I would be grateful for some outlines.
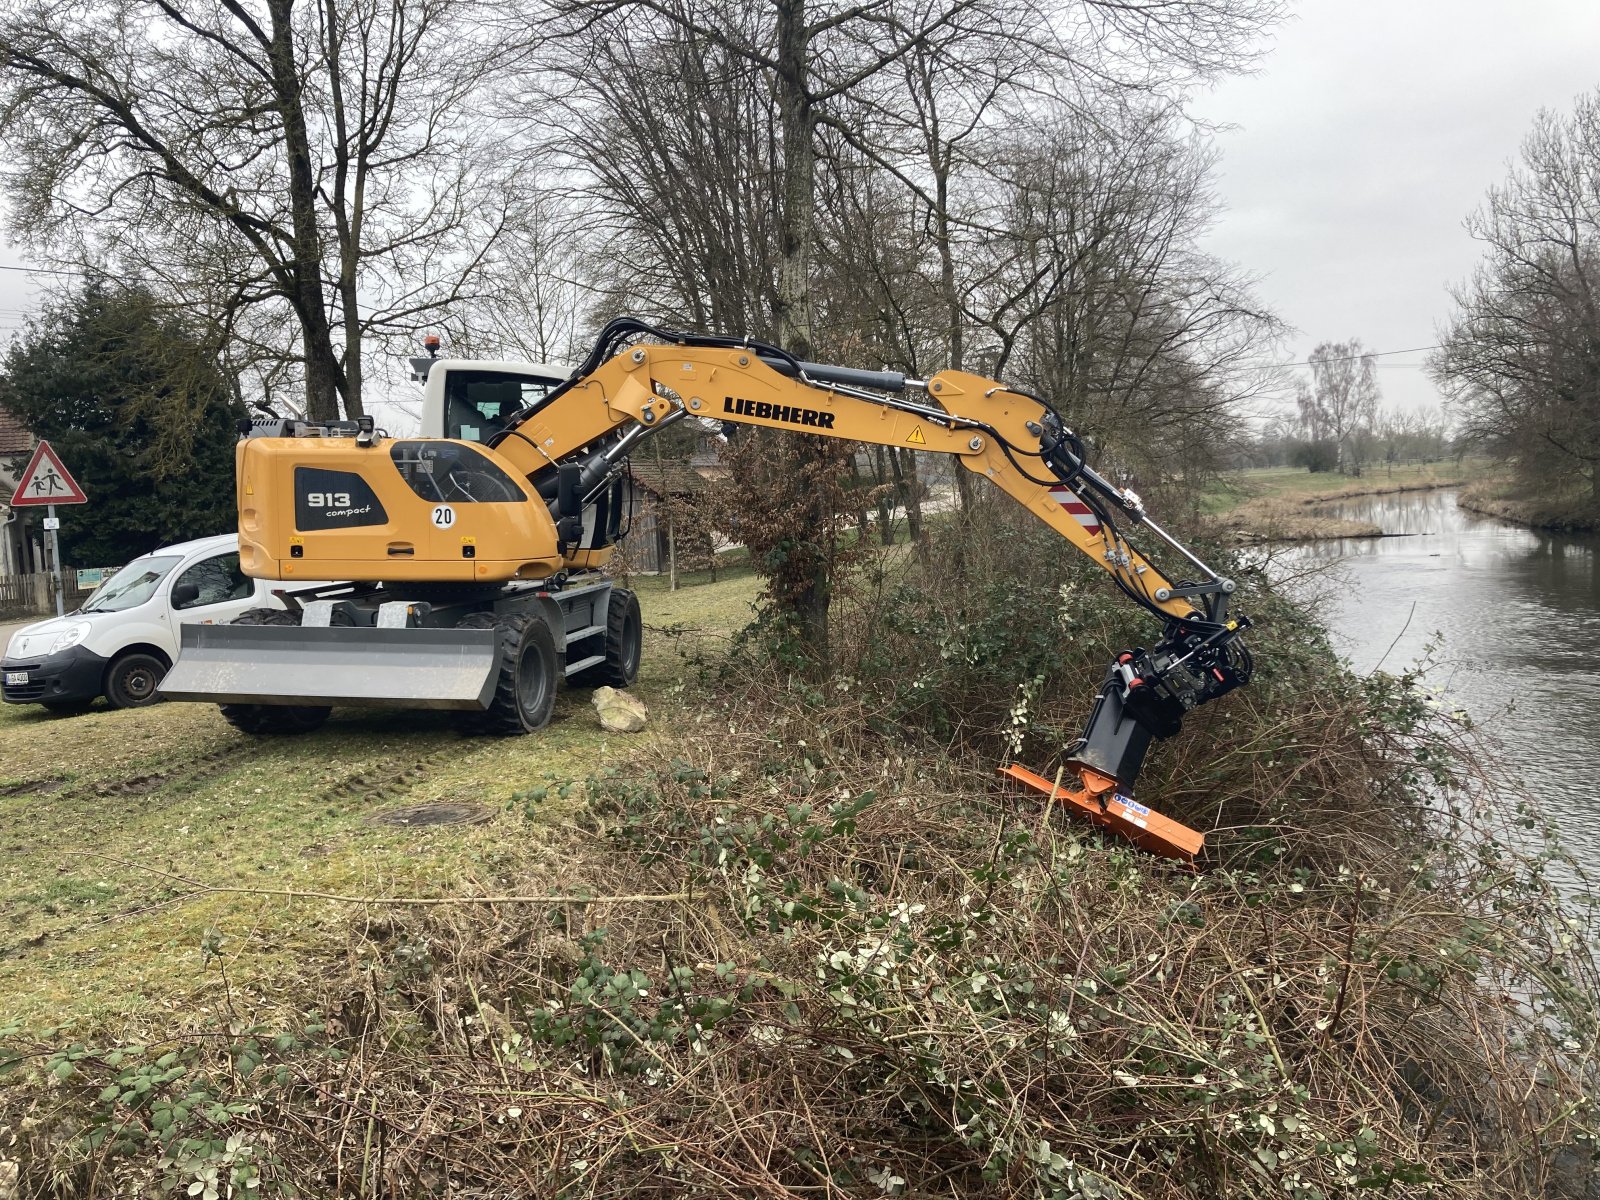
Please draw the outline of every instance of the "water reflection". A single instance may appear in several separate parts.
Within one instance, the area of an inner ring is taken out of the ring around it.
[[[1325,507],[1327,514],[1375,523],[1394,537],[1329,541],[1295,549],[1285,560],[1302,563],[1340,559],[1339,579],[1327,585],[1327,613],[1337,646],[1357,670],[1399,669],[1422,657],[1431,640],[1443,647],[1428,676],[1501,741],[1509,765],[1559,819],[1565,845],[1583,861],[1595,862],[1600,843],[1600,803],[1594,787],[1600,779],[1600,678],[1595,669],[1600,625],[1600,539],[1532,531],[1474,515],[1456,507],[1454,491],[1363,498]]]

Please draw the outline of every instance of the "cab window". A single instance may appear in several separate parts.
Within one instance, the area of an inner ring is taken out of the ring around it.
[[[201,560],[190,567],[177,577],[172,586],[173,609],[187,609],[247,598],[252,593],[253,583],[240,569],[238,552],[233,552]],[[184,596],[185,585],[192,585],[198,590],[195,596]]]
[[[553,381],[497,372],[451,370],[447,376],[445,396],[445,437],[487,444],[522,410],[539,405],[556,385]]]

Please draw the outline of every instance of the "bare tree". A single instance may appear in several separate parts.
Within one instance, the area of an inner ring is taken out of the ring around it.
[[[1525,484],[1537,483],[1544,494],[1570,488],[1586,492],[1591,509],[1600,510],[1600,212],[1600,94],[1582,96],[1569,116],[1541,111],[1506,182],[1491,189],[1483,207],[1467,221],[1469,232],[1486,246],[1485,259],[1468,282],[1454,292],[1458,311],[1431,363],[1433,375],[1456,405],[1467,435],[1514,459]]]
[[[1376,373],[1376,357],[1366,352],[1358,338],[1346,342],[1318,344],[1308,358],[1312,375],[1313,406],[1326,440],[1332,441],[1337,449],[1337,469],[1358,476],[1362,467],[1363,432],[1370,430],[1377,416],[1380,394]]]
[[[567,111],[566,122],[549,142],[549,149],[578,165],[583,181],[578,188],[594,251],[590,262],[605,312],[646,311],[676,325],[776,338],[770,299],[778,282],[776,213],[772,182],[778,170],[775,103],[763,77],[746,59],[677,22],[657,21],[647,37],[612,37],[608,26],[565,41],[558,61],[568,82],[548,92]],[[759,22],[753,12],[729,14],[729,21]]]
[[[1314,443],[1324,441],[1326,437],[1325,422],[1325,414],[1317,402],[1316,393],[1311,384],[1304,376],[1296,375],[1293,380],[1296,410],[1301,427],[1309,441]]]
[[[1116,0],[1047,5],[1029,0],[882,0],[778,0],[759,6],[684,0],[548,0],[558,20],[546,27],[568,48],[580,112],[591,80],[599,78],[611,122],[578,121],[577,135],[596,148],[619,126],[631,153],[588,155],[620,226],[640,231],[649,253],[621,260],[641,278],[664,277],[697,321],[714,317],[713,307],[745,315],[747,331],[767,329],[792,352],[902,362],[916,370],[963,364],[972,327],[1004,328],[1011,343],[1039,314],[1025,278],[1009,310],[987,304],[993,245],[975,236],[966,263],[958,239],[989,230],[975,215],[994,201],[984,177],[991,163],[1003,95],[1015,116],[1057,91],[1172,94],[1248,60],[1247,42],[1281,11],[1277,0]],[[795,514],[815,536],[787,540],[773,558],[803,639],[824,656],[833,549],[826,540],[842,496],[817,484],[848,471],[848,458],[829,446],[803,444],[763,490],[775,514]],[[1180,370],[1178,348],[1203,308],[1218,315],[1239,298],[1231,284],[1214,306],[1200,290],[1223,279],[1218,271],[1194,270],[1188,299],[1179,300],[1175,270],[1161,305],[1190,308],[1163,352],[1146,352],[1147,366],[1117,383],[1122,395],[1153,394],[1158,374],[1167,393],[1201,391],[1196,375]],[[869,249],[848,276],[874,281],[878,305],[851,305],[843,272],[834,287],[825,276],[847,258],[841,244],[817,253],[818,230],[856,224],[851,250]],[[772,217],[765,265],[709,252],[763,204]],[[934,262],[942,321],[929,331],[922,287],[915,307],[883,298],[907,280],[904,266],[928,254]],[[742,88],[741,111],[755,113],[765,96],[771,109],[756,145],[740,146],[747,130],[724,120],[730,106],[704,107]],[[870,166],[887,184],[866,214],[852,198]],[[716,114],[694,137],[678,135],[702,110]],[[886,459],[915,493],[910,459]],[[974,181],[971,193],[952,194],[963,170]],[[721,269],[689,278],[704,260]],[[741,294],[740,300],[717,299],[724,286]],[[879,216],[897,227],[889,245]],[[928,232],[911,230],[920,210]],[[887,196],[898,183],[906,198]]]
[[[298,335],[306,411],[318,419],[361,413],[367,341],[408,335],[450,306],[475,296],[497,260],[495,245],[514,217],[496,129],[470,117],[473,102],[507,54],[481,6],[456,0],[91,0],[73,5],[13,0],[0,33],[0,65],[5,66],[0,126],[14,152],[3,174],[23,235],[36,251],[59,262],[102,262],[212,316],[231,339],[287,357],[276,341],[292,328]]]
[[[1169,476],[1214,470],[1244,401],[1261,393],[1273,377],[1259,368],[1280,327],[1250,296],[1250,279],[1199,250],[1198,240],[1210,216],[1209,153],[1162,114],[1130,109],[1114,124],[1109,113],[1093,120],[1065,110],[1047,127],[1019,132],[991,168],[1002,194],[970,276],[965,309],[979,331],[969,352],[983,368],[1047,394],[1102,451],[1112,449],[1126,468]]]
[[[773,121],[766,127],[769,151],[760,159],[774,168],[769,187],[761,189],[774,212],[775,282],[764,296],[775,339],[797,357],[812,357],[817,348],[812,297],[816,228],[819,128],[824,110],[980,5],[978,0],[904,10],[878,5],[808,4],[806,0],[774,0],[767,10],[736,5],[703,7],[692,0],[555,0],[568,34],[587,56],[624,38],[671,48],[688,44],[714,50],[729,69],[717,82],[757,79],[772,97]],[[840,508],[837,489],[821,485],[849,471],[849,449],[828,442],[786,440],[771,448],[772,470],[760,471],[762,496],[774,517],[797,523],[769,554],[773,592],[797,623],[797,640],[818,662],[826,662],[828,614]],[[731,185],[726,171],[709,182]],[[755,528],[778,528],[771,521]],[[685,165],[674,157],[672,169]]]

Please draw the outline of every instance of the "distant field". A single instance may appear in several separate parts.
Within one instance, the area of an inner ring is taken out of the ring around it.
[[[1273,467],[1234,472],[1222,477],[1202,501],[1203,512],[1223,513],[1240,507],[1249,500],[1261,498],[1279,498],[1309,501],[1419,487],[1443,486],[1460,483],[1479,477],[1487,464],[1482,460],[1468,458],[1458,464],[1453,460],[1427,464],[1419,463],[1366,469],[1359,477],[1327,472],[1313,473],[1298,467]]]
[[[1225,521],[1239,534],[1252,540],[1298,540],[1354,536],[1372,536],[1380,532],[1377,527],[1318,514],[1315,505],[1350,497],[1463,485],[1482,476],[1488,465],[1485,460],[1468,458],[1459,463],[1452,460],[1429,464],[1408,464],[1367,469],[1358,477],[1334,473],[1312,473],[1301,468],[1285,467],[1254,469],[1222,476],[1201,500],[1201,511]]]
[[[482,889],[540,852],[541,829],[564,817],[560,785],[633,751],[636,740],[602,731],[584,690],[562,695],[551,727],[535,736],[504,740],[462,738],[441,713],[338,711],[323,730],[305,737],[254,739],[233,731],[209,704],[163,704],[144,709],[55,718],[34,705],[0,709],[0,1024],[138,1027],[142,1015],[213,1009],[224,1003],[224,968],[235,1005],[264,1011],[293,1003],[307,975],[343,962],[345,929],[359,908],[335,902],[196,890],[192,884],[364,895],[442,895]],[[713,584],[697,573],[675,594],[658,578],[636,578],[647,627],[641,694],[656,725],[671,724],[682,641],[726,635],[747,622],[758,583],[747,568],[733,568]],[[409,827],[382,823],[383,814],[428,801],[482,807],[480,824]],[[549,783],[549,795],[537,801],[528,794]]]

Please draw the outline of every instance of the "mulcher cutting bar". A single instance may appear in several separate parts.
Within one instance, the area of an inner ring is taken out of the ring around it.
[[[1150,809],[1116,791],[1116,780],[1082,767],[1077,777],[1055,783],[1015,763],[999,767],[1000,774],[1048,797],[1094,823],[1118,833],[1151,854],[1192,863],[1204,847],[1204,835]]]
[[[340,627],[293,627],[187,624],[182,627],[179,657],[159,687],[163,696],[178,700],[279,705],[340,705],[471,710],[487,710],[494,693],[501,652],[493,629]]]

